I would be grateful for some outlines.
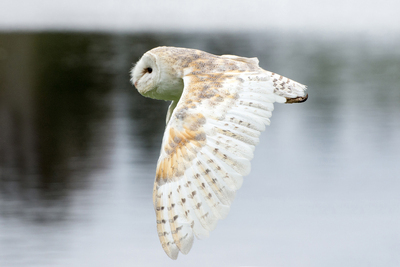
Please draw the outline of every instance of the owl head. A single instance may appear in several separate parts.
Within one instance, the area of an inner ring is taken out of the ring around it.
[[[163,54],[158,52],[156,48],[145,53],[140,60],[139,60],[131,71],[131,81],[137,89],[140,94],[147,97],[164,100],[178,100],[182,94],[183,88],[183,82],[182,78],[171,65],[169,60]]]

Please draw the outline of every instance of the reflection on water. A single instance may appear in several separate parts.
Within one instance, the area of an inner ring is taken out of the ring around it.
[[[106,50],[110,38],[96,36],[92,37],[65,35],[15,35],[9,34],[1,37],[1,47],[7,52],[2,62],[1,118],[1,162],[2,166],[1,183],[1,192],[5,200],[19,200],[23,206],[4,210],[3,213],[24,214],[39,205],[51,206],[65,205],[69,191],[85,186],[85,172],[105,161],[104,157],[96,157],[95,162],[85,160],[93,156],[90,150],[93,142],[103,146],[107,142],[103,136],[97,136],[95,125],[104,121],[109,111],[109,106],[104,99],[111,90],[110,74],[104,71],[101,66],[111,55]],[[31,214],[34,220],[58,220],[64,217],[65,207],[59,207],[57,217],[45,211],[38,214]],[[74,183],[74,179],[80,179],[79,183]]]
[[[400,57],[397,40],[381,43],[355,37],[326,40],[266,33],[241,35],[229,34],[210,35],[180,34],[103,35],[99,34],[48,33],[38,34],[8,33],[0,35],[0,266],[134,266],[180,264],[188,266],[205,259],[209,266],[235,265],[239,264],[295,266],[363,266],[367,263],[395,266],[400,263],[398,252],[400,248],[400,209],[398,164],[400,157]],[[151,199],[152,183],[164,126],[167,103],[141,97],[129,83],[129,70],[144,52],[159,45],[168,45],[197,48],[217,54],[234,54],[259,57],[262,67],[293,78],[309,86],[310,100],[301,105],[281,105],[276,107],[271,125],[262,137],[253,162],[253,171],[244,184],[228,218],[220,223],[209,240],[196,243],[192,252],[174,264],[164,255],[156,234]]]

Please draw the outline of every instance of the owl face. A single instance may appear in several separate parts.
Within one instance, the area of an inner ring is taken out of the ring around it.
[[[181,76],[180,78],[175,69],[168,62],[168,61],[162,53],[158,53],[153,49],[143,55],[131,72],[131,80],[141,95],[152,98],[163,100],[178,100],[182,94],[183,88],[183,81]]]
[[[135,86],[140,94],[148,97],[152,97],[156,93],[157,89],[157,85],[160,79],[160,71],[155,56],[147,52],[137,63],[131,72],[131,81]]]

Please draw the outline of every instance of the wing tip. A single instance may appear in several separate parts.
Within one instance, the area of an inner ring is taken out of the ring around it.
[[[194,235],[192,234],[191,236],[186,242],[182,243],[180,249],[181,253],[185,255],[189,253],[193,245],[194,241]]]
[[[190,251],[193,245],[194,241],[194,237],[193,233],[187,238],[189,239],[184,239],[180,241],[180,246],[172,247],[164,247],[164,250],[168,257],[169,257],[174,260],[177,260],[179,253],[180,252],[185,255],[187,255]]]
[[[172,250],[168,251],[164,250],[165,252],[168,256],[169,257],[174,260],[177,260],[179,254],[179,250],[177,249]]]

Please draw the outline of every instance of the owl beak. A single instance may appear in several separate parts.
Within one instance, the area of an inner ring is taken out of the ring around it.
[[[134,84],[134,85],[137,89],[137,80]]]

